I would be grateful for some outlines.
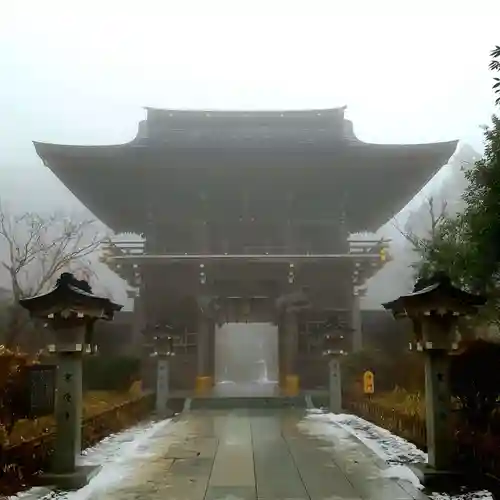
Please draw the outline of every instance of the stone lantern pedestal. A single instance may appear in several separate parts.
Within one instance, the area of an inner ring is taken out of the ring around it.
[[[340,356],[335,354],[327,354],[329,357],[329,410],[333,413],[342,413],[342,392],[341,377]]]
[[[342,413],[342,388],[341,365],[341,359],[347,354],[346,343],[346,338],[342,330],[337,329],[333,332],[326,334],[324,338],[324,346],[323,355],[330,359],[328,364],[329,382],[328,386],[329,390],[329,410],[333,413]],[[327,324],[331,326],[332,319]]]
[[[455,334],[457,323],[460,316],[476,314],[478,307],[487,302],[484,297],[473,295],[454,287],[448,277],[440,272],[427,280],[421,279],[416,283],[413,293],[402,296],[393,301],[383,304],[386,309],[391,310],[396,318],[408,317],[413,321],[414,337],[412,344],[425,358],[425,391],[428,462],[420,475],[422,480],[428,483],[433,478],[455,473],[453,469],[453,456],[454,452],[451,417],[451,398],[449,374],[449,352],[456,347]]]
[[[56,433],[54,450],[49,471],[40,476],[40,483],[66,490],[74,490],[83,487],[99,469],[98,467],[78,466],[77,461],[81,451],[82,406],[83,402],[82,387],[82,355],[92,347],[86,343],[97,319],[112,319],[114,312],[120,310],[122,306],[112,303],[109,299],[93,295],[87,282],[78,280],[68,273],[63,273],[52,291],[46,294],[21,300],[20,304],[27,309],[33,317],[44,318],[55,334],[55,343],[50,350],[56,355],[57,366],[55,404]]]
[[[170,335],[165,337],[156,337],[155,339],[157,343],[156,350],[152,355],[156,360],[156,388],[155,411],[157,417],[163,419],[172,416],[172,411],[168,408],[170,379],[170,369],[169,365],[171,356],[174,356],[173,339]]]

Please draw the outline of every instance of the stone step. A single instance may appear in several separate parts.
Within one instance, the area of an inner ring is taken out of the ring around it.
[[[304,396],[290,397],[281,396],[279,397],[198,397],[191,400],[191,410],[206,409],[236,409],[240,408],[247,409],[269,409],[292,408],[306,408],[306,401]]]

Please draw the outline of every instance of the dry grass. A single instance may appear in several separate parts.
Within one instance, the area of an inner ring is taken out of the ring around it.
[[[54,430],[55,424],[54,416],[48,416],[33,420],[27,420],[25,419],[17,421],[11,434],[7,439],[5,432],[0,429],[0,442],[3,446],[14,445],[24,441],[33,439]],[[130,392],[91,391],[84,393],[83,414],[83,418],[91,417],[104,412],[130,400],[137,396]]]
[[[394,391],[386,393],[376,394],[372,396],[372,401],[377,404],[387,409],[394,409],[397,413],[408,416],[415,416],[421,419],[425,419],[425,400],[423,395],[419,393],[410,393],[405,390],[397,387]]]

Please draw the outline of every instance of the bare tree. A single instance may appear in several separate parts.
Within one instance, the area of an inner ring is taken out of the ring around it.
[[[68,217],[58,211],[46,217],[30,212],[19,215],[13,215],[0,206],[0,239],[6,247],[6,252],[0,258],[0,264],[8,274],[12,289],[13,299],[9,329],[6,340],[6,345],[13,345],[26,323],[26,318],[18,306],[19,299],[41,293],[53,285],[61,272],[65,271],[76,272],[84,270],[92,274],[88,258],[94,253],[105,239],[105,235],[98,229],[95,221]]]
[[[426,224],[425,234],[421,235],[410,227],[410,221],[406,224],[404,228],[401,228],[397,222],[394,223],[394,226],[403,237],[411,244],[414,251],[420,255],[424,252],[429,241],[434,241],[438,236],[438,232],[441,225],[447,218],[447,201],[442,201],[438,210],[436,208],[436,204],[433,196],[426,199],[427,216],[428,214],[430,220]]]

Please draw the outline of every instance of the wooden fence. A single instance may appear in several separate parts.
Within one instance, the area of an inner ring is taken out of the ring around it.
[[[417,416],[403,415],[397,412],[393,409],[389,409],[378,404],[367,398],[359,400],[347,397],[344,401],[344,407],[349,411],[381,427],[386,429],[399,436],[413,443],[421,449],[426,451],[426,422]]]
[[[30,485],[37,474],[47,466],[53,451],[55,432],[53,431],[21,443],[0,448],[0,494],[10,495]],[[83,449],[91,446],[107,436],[131,426],[148,417],[153,409],[154,401],[154,395],[149,393],[117,405],[99,414],[85,419],[82,425],[82,439]]]
[[[462,423],[455,412],[456,418],[453,419],[453,425],[456,465],[468,473],[486,478],[491,486],[500,490],[500,436],[490,432],[480,432],[473,428]],[[387,408],[365,397],[348,396],[343,399],[345,409],[413,443],[422,450],[426,451],[426,421],[418,416],[403,415],[395,410]]]

